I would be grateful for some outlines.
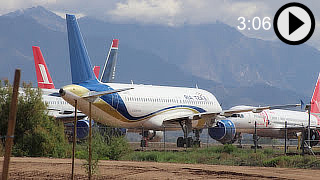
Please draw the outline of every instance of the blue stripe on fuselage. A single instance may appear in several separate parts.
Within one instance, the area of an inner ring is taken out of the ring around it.
[[[145,118],[154,114],[167,110],[175,108],[184,107],[190,108],[195,110],[199,112],[200,113],[206,112],[205,110],[199,107],[186,105],[179,105],[168,107],[161,109],[149,114],[143,116],[137,117],[132,116],[129,114],[124,102],[118,93],[114,93],[112,94],[104,95],[99,97],[110,105],[120,113],[126,118],[129,120],[134,121]],[[83,83],[77,84],[84,87],[91,91],[101,92],[102,91],[115,90],[109,86],[105,84],[98,83],[94,83],[86,82],[88,83]]]

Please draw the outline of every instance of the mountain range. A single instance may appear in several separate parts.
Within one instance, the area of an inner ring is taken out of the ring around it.
[[[220,22],[209,24],[173,26],[146,24],[123,24],[98,20],[93,17],[83,17],[78,20],[93,65],[103,66],[112,39],[117,37],[120,41],[119,48],[119,57],[116,75],[116,82],[127,83],[138,83],[160,85],[195,87],[196,85],[213,93],[225,109],[239,104],[254,105],[296,103],[301,99],[309,101],[318,75],[320,64],[320,52],[316,49],[307,45],[292,46],[276,41],[267,41],[246,37],[234,28]],[[13,80],[14,68],[22,68],[22,80],[36,84],[36,77],[31,46],[40,46],[57,89],[71,82],[67,36],[65,19],[42,7],[39,6],[17,11],[0,16],[0,66],[0,78]]]

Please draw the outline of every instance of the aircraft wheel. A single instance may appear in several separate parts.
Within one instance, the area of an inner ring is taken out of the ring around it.
[[[177,147],[184,147],[184,138],[182,137],[178,137],[177,142]]]
[[[193,143],[193,141],[192,137],[188,137],[186,140],[186,146],[188,147],[192,147]]]
[[[141,147],[147,147],[147,141],[145,140],[141,140],[140,148]]]

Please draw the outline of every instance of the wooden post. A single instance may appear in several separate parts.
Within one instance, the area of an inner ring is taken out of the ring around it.
[[[92,171],[91,167],[92,169],[92,148],[91,150],[92,146],[91,148],[92,134],[92,125],[91,108],[92,102],[89,102],[89,137],[88,141],[89,145],[89,162],[88,175],[88,179],[91,180]]]
[[[164,130],[164,151],[166,151],[166,130],[164,125],[163,124]]]
[[[75,153],[76,140],[77,130],[77,100],[75,100],[75,114],[74,121],[73,136],[73,142],[72,157],[72,175],[71,179],[73,180],[74,178],[74,169]]]
[[[20,69],[16,69],[15,72],[14,81],[12,98],[10,108],[8,123],[8,127],[5,145],[5,152],[3,165],[2,176],[2,180],[7,180],[8,178],[9,167],[10,159],[12,148],[14,135],[14,131],[16,122],[17,104],[18,92],[20,81],[21,71]]]
[[[284,150],[285,156],[287,153],[287,137],[288,139],[287,134],[287,121],[285,121],[285,145]]]
[[[254,133],[254,144],[255,142],[254,147],[254,153],[256,153],[257,147],[257,124],[255,120]]]

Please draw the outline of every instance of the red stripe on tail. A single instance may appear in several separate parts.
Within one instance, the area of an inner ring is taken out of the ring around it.
[[[320,113],[320,91],[319,93],[320,87],[319,81],[320,79],[320,73],[318,77],[318,78],[314,91],[311,101],[311,111],[309,112],[314,113]]]
[[[37,77],[38,87],[42,89],[53,89],[55,88],[52,80],[42,54],[40,48],[35,46],[32,46],[34,58],[36,73]]]
[[[98,80],[99,78],[99,76],[100,66],[94,66],[94,69],[93,70],[95,75]]]
[[[118,48],[119,40],[117,39],[113,39],[112,46],[112,48]]]

